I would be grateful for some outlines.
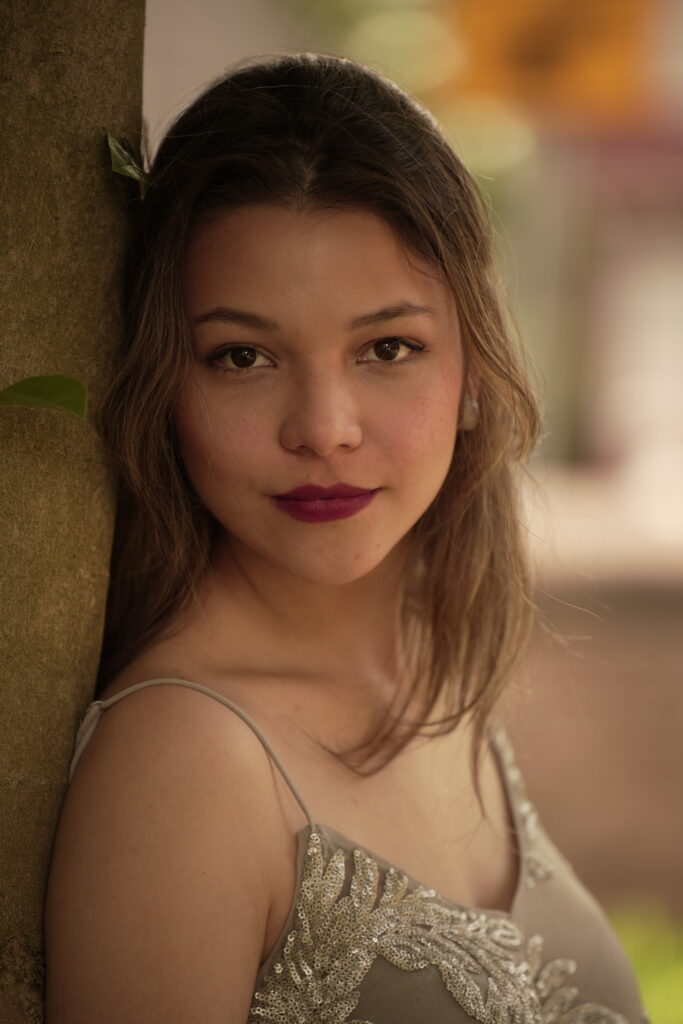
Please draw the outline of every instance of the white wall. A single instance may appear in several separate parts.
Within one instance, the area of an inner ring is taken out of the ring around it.
[[[148,130],[152,153],[169,122],[185,107],[204,86],[234,62],[247,56],[287,49],[315,49],[305,18],[292,13],[290,5],[272,0],[147,0],[144,59],[143,96],[143,114]]]

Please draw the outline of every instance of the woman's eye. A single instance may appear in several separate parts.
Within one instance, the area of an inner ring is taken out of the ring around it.
[[[376,354],[377,358],[368,360],[371,362],[403,363],[412,361],[418,355],[411,355],[410,351],[416,354],[424,350],[422,346],[409,342],[402,337],[391,337],[383,338],[372,342],[367,352]],[[410,350],[408,354],[400,358],[401,345]]]
[[[228,372],[236,372],[245,371],[254,368],[259,368],[255,361],[260,357],[266,359],[261,352],[250,346],[233,346],[223,349],[207,359],[208,363],[220,370]]]
[[[400,337],[391,336],[373,341],[365,352],[364,362],[392,364],[404,364],[418,358],[424,347]],[[233,345],[221,349],[207,359],[207,363],[219,371],[246,374],[251,370],[261,369],[265,364],[256,362],[259,358],[266,360],[266,356],[251,346]],[[401,348],[408,350],[401,356]]]

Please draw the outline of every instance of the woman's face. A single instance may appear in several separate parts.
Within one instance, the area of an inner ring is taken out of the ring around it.
[[[218,213],[196,230],[186,251],[183,294],[193,333],[194,363],[174,415],[184,465],[198,495],[226,531],[224,539],[237,556],[313,583],[339,585],[364,577],[393,553],[438,494],[453,456],[463,379],[463,360],[455,301],[433,268],[408,251],[382,217],[361,208],[303,213],[272,205],[255,205]],[[339,482],[376,492],[365,506],[339,518],[305,521],[275,497],[304,485],[333,486]]]

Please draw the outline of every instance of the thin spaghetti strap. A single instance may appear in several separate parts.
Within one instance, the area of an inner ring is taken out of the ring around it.
[[[489,735],[504,787],[516,835],[516,840],[521,853],[526,855],[529,844],[529,815],[533,813],[533,808],[527,797],[522,777],[516,762],[513,749],[504,727],[500,721],[494,719],[489,726]]]
[[[220,694],[200,684],[185,680],[170,678],[160,678],[135,684],[106,700],[94,701],[90,706],[78,732],[69,777],[71,778],[77,762],[94,729],[100,713],[126,696],[138,690],[155,685],[169,684],[182,686],[196,690],[220,702],[236,713],[255,734],[276,766],[306,817],[309,826],[313,827],[313,820],[299,793],[268,742],[256,723],[238,706]]]

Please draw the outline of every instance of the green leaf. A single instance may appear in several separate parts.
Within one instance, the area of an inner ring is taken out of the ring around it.
[[[114,173],[131,178],[139,182],[141,195],[143,195],[149,177],[142,167],[129,141],[125,138],[118,140],[107,132],[107,138],[111,159],[111,166]]]
[[[87,405],[87,388],[81,381],[72,377],[60,375],[30,377],[17,382],[0,391],[0,406],[18,406],[52,408],[72,413],[84,419],[86,415]]]

